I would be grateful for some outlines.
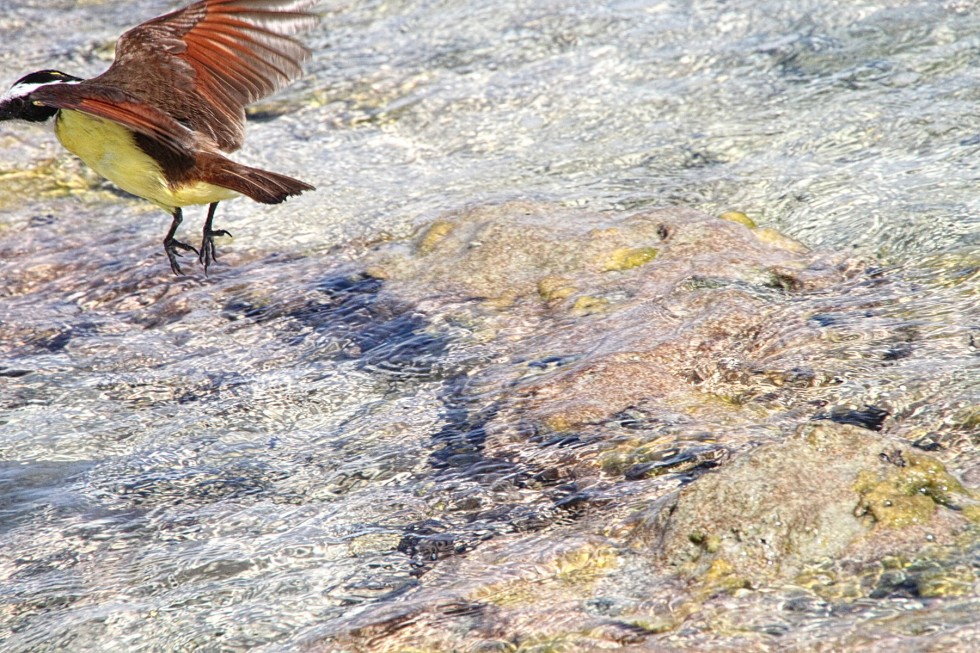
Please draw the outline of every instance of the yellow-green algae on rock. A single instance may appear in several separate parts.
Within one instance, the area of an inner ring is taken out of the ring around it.
[[[615,250],[606,257],[602,265],[602,271],[622,271],[632,269],[645,264],[653,260],[658,255],[658,249],[653,247],[623,247]]]
[[[601,297],[596,297],[585,295],[576,299],[572,307],[572,312],[578,315],[588,315],[604,311],[609,305],[609,300]]]
[[[795,253],[804,253],[809,250],[804,244],[771,227],[759,227],[747,214],[737,211],[729,211],[717,216],[722,220],[742,225],[750,229],[755,236],[762,242]]]
[[[877,525],[894,528],[926,523],[930,520],[939,505],[950,506],[957,502],[956,495],[973,502],[960,482],[949,474],[940,462],[926,455],[906,455],[896,448],[891,454],[885,453],[881,454],[893,463],[887,471],[863,469],[859,473],[854,486],[861,498],[856,513],[860,515],[869,515]]]
[[[434,222],[426,228],[422,235],[417,242],[417,249],[420,255],[425,255],[429,253],[446,237],[455,229],[455,225],[447,221],[440,220]]]
[[[542,299],[547,302],[562,300],[572,295],[577,292],[577,288],[569,278],[561,275],[546,275],[539,280],[537,286],[538,292]]]
[[[945,508],[955,502],[973,502],[969,492],[934,459],[911,451],[904,443],[851,426],[819,422],[802,426],[793,439],[761,447],[682,490],[672,511],[658,510],[650,526],[641,527],[636,533],[645,541],[648,532],[660,532],[660,555],[682,574],[697,577],[706,582],[739,587],[745,580],[753,586],[779,578],[792,578],[823,559],[838,559],[849,552],[860,558],[863,550],[898,555],[919,549],[926,533],[915,529],[902,536],[895,528],[930,525],[930,538],[952,541],[956,534],[972,526],[962,511]],[[944,512],[942,520],[936,521],[938,509]]]
[[[718,215],[719,219],[740,224],[749,228],[753,229],[757,227],[756,223],[747,215],[745,213],[738,211],[728,211]]]

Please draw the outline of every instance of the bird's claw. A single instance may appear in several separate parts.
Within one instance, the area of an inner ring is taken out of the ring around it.
[[[221,229],[219,230],[208,230],[204,231],[200,250],[198,254],[199,262],[204,266],[206,275],[211,263],[217,260],[217,256],[214,241],[214,237],[223,236],[232,237],[232,235],[228,230]]]
[[[179,250],[188,251],[200,256],[198,250],[192,246],[172,238],[164,242],[165,251],[169,260],[172,271],[177,275],[184,275],[178,263],[177,258],[184,255]]]

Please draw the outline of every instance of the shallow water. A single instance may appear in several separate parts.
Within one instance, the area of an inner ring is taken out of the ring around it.
[[[825,396],[882,403],[910,417],[897,434],[914,440],[980,400],[976,358],[980,119],[977,115],[980,12],[975,2],[655,2],[447,1],[443,2],[323,2],[321,26],[306,39],[315,52],[305,79],[256,106],[241,161],[306,179],[319,189],[272,209],[242,200],[221,205],[218,224],[232,232],[211,275],[172,279],[158,246],[170,218],[112,189],[61,150],[47,128],[0,123],[0,626],[6,650],[139,651],[296,650],[417,606],[433,606],[519,573],[518,564],[590,539],[598,522],[615,521],[656,489],[602,478],[589,487],[544,491],[532,481],[537,470],[561,466],[565,447],[590,456],[589,442],[562,441],[534,452],[485,451],[486,429],[508,405],[506,388],[557,373],[568,360],[555,355],[551,330],[535,342],[537,321],[498,323],[492,335],[440,312],[436,295],[399,302],[361,273],[364,253],[460,207],[520,200],[610,213],[673,205],[715,214],[736,209],[819,250],[850,253],[879,265],[896,283],[854,282],[832,296],[809,299],[847,371]],[[811,636],[833,641],[853,631],[868,632],[865,646],[910,644],[922,632],[947,632],[964,644],[977,635],[975,588],[946,605],[902,597],[849,606],[808,605],[777,623],[765,598],[742,600],[658,641],[676,647],[803,646]],[[121,3],[36,1],[4,4],[0,66],[5,84],[44,66],[92,76],[109,64],[112,40],[127,27],[176,6],[154,0]],[[491,545],[500,547],[499,569],[449,580],[442,561]],[[709,456],[719,422],[679,419],[656,426]],[[660,590],[633,577],[607,592],[623,604],[641,603]],[[980,482],[973,437],[944,462]],[[871,355],[901,349],[903,332],[922,347],[882,373]],[[586,492],[609,513],[580,520],[574,507]],[[721,637],[733,615],[744,617],[745,640]],[[764,440],[782,427],[774,420],[743,427]],[[922,377],[931,379],[911,398],[900,389]],[[628,419],[615,437],[630,437]]]

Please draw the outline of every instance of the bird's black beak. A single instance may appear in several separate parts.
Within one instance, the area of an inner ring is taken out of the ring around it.
[[[59,109],[38,104],[31,101],[29,96],[19,96],[0,101],[0,121],[6,120],[17,119],[33,122],[43,122],[54,116]]]
[[[10,105],[14,103],[17,99],[17,98],[1,102],[0,103],[0,121],[12,119],[16,117]]]

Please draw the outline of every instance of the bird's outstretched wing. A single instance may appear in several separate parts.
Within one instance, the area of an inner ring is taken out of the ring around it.
[[[165,132],[170,141],[181,139],[159,120],[160,113],[202,135],[226,152],[237,150],[244,141],[245,107],[283,87],[302,73],[301,65],[311,52],[291,35],[313,28],[318,17],[307,10],[319,0],[202,0],[186,7],[150,20],[124,33],[117,42],[114,62],[103,75],[66,88],[61,92],[86,97],[88,106],[79,108],[118,122],[139,132],[146,133],[146,122],[153,123],[151,129]],[[116,89],[136,104],[146,105],[146,111],[135,105],[131,113],[104,106],[93,112],[91,95],[100,96],[98,89]]]
[[[58,108],[75,110],[117,122],[160,143],[164,147],[181,156],[191,156],[197,143],[197,138],[192,130],[157,108],[110,87],[92,85],[56,83],[42,86],[31,93],[31,101]]]

